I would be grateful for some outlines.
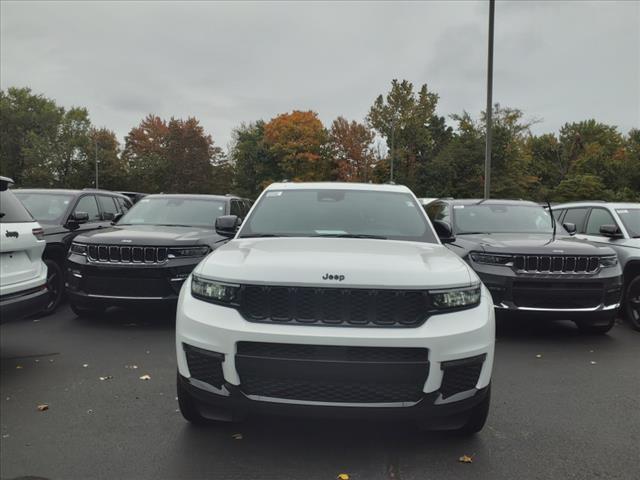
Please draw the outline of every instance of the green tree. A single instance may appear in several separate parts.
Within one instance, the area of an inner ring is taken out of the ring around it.
[[[244,197],[255,199],[266,185],[284,177],[264,138],[265,132],[265,122],[260,120],[254,123],[244,124],[233,131],[233,142],[230,153],[230,158],[233,168],[233,192]]]

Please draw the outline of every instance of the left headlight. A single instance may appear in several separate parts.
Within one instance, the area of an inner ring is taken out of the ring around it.
[[[197,246],[195,247],[190,247],[170,248],[168,254],[168,258],[181,258],[202,257],[206,255],[210,252],[210,248],[207,246]]]
[[[87,245],[74,242],[71,244],[70,251],[71,253],[79,255],[86,255],[87,253]]]
[[[616,266],[618,264],[618,260],[616,255],[609,255],[611,256],[606,256],[600,257],[600,266],[603,268]]]
[[[429,292],[431,299],[432,306],[438,309],[446,309],[469,308],[478,305],[480,301],[480,285],[469,288],[462,288],[446,290],[437,290]]]
[[[191,282],[191,292],[194,297],[208,302],[227,304],[233,304],[237,302],[240,286],[236,285],[219,282],[202,278],[193,274]]]
[[[471,252],[470,256],[473,261],[477,263],[487,264],[494,265],[509,265],[513,260],[513,255],[497,254],[491,254],[475,252]]]

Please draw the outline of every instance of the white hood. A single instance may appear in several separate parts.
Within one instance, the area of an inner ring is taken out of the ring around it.
[[[198,265],[194,272],[207,278],[234,283],[330,287],[373,288],[442,288],[472,285],[479,282],[476,275],[464,261],[441,245],[415,242],[367,239],[321,238],[265,238],[261,239],[236,239],[217,249]],[[337,276],[332,280],[328,275]]]

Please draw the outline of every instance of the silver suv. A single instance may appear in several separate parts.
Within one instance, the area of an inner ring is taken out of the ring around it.
[[[594,201],[559,204],[552,207],[556,219],[575,232],[576,237],[595,243],[606,245],[614,249],[618,256],[624,274],[624,295],[621,309],[636,330],[640,330],[640,203],[610,203]]]

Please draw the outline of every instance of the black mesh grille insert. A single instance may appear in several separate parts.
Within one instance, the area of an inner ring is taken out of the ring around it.
[[[365,347],[264,343],[259,342],[239,342],[237,346],[236,365],[241,381],[240,387],[244,394],[293,400],[341,403],[364,403],[411,402],[419,400],[423,395],[423,387],[429,372],[428,349],[417,348]]]
[[[541,308],[556,308],[560,309],[597,307],[601,302],[603,292],[601,283],[588,282],[514,282],[512,292],[513,300],[516,305],[520,307]]]
[[[475,388],[479,378],[484,361],[486,355],[480,355],[482,356],[442,363],[441,366],[444,372],[443,379],[441,384],[440,393],[444,399],[458,393],[464,392]]]
[[[166,262],[168,258],[168,249],[165,247],[149,247],[110,245],[90,245],[88,249],[88,259],[93,262],[126,263],[139,263],[160,264]]]
[[[191,377],[216,387],[220,388],[224,382],[224,377],[222,369],[222,363],[224,355],[190,346],[185,344],[184,349],[186,355],[188,367]]]
[[[516,255],[514,258],[514,268],[520,272],[537,273],[594,273],[598,271],[600,262],[598,257],[575,256],[527,255]]]
[[[238,309],[246,320],[256,322],[357,326],[380,327],[415,327],[420,325],[428,318],[429,301],[427,291],[397,290],[322,288],[244,285],[241,289]]]

